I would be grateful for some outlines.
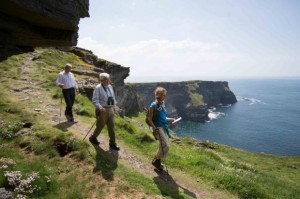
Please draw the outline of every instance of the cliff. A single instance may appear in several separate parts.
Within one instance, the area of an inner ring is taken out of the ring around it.
[[[157,86],[161,86],[167,89],[167,97],[166,102],[167,109],[170,115],[175,117],[179,115],[185,119],[193,121],[204,121],[208,119],[208,108],[212,106],[225,105],[232,104],[237,102],[236,98],[233,92],[229,90],[228,82],[220,81],[216,82],[210,81],[188,81],[184,82],[164,82],[137,84],[131,84],[137,92],[138,98],[140,99],[139,103],[139,107],[148,107],[151,102],[154,101],[154,91]]]
[[[74,46],[77,44],[78,34],[78,26],[80,18],[89,17],[88,9],[89,5],[89,0],[43,0],[42,2],[39,0],[0,0],[0,61],[5,59],[11,55],[17,54],[25,52],[33,51],[33,47],[46,46]]]

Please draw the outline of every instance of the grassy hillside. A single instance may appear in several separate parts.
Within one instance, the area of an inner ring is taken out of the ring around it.
[[[154,172],[151,163],[158,144],[152,137],[151,132],[144,122],[144,113],[140,113],[137,117],[116,117],[117,142],[121,147],[121,151],[117,152],[108,150],[108,140],[106,128],[101,134],[99,147],[90,144],[85,137],[95,121],[93,105],[83,94],[76,95],[75,118],[79,123],[74,124],[67,123],[60,115],[65,106],[63,102],[61,107],[61,93],[54,83],[58,72],[62,70],[65,63],[71,63],[76,68],[92,68],[73,54],[50,49],[36,49],[35,53],[28,53],[11,57],[7,60],[0,63],[0,144],[0,188],[12,191],[14,197],[37,198],[162,198],[300,198],[300,157],[286,157],[263,154],[250,153],[243,150],[219,144],[201,141],[189,138],[179,138],[174,135],[174,139],[170,140],[171,146],[170,152],[165,162],[169,173],[158,174]]]

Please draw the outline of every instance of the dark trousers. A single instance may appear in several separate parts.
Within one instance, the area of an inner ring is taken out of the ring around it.
[[[67,89],[64,89],[62,90],[66,105],[65,114],[66,115],[71,116],[69,117],[73,118],[72,108],[75,100],[75,88],[71,88]]]

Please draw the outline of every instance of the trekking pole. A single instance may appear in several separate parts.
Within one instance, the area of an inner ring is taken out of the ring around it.
[[[62,98],[63,94],[61,92],[61,100],[60,107],[60,111],[59,124],[61,119],[61,115],[62,103]]]
[[[163,158],[166,170],[167,174],[169,175],[166,163],[166,158],[164,152],[163,145],[162,144],[162,140],[160,135],[160,131],[159,133],[160,145],[161,145],[163,156],[165,158]]]
[[[92,129],[96,123],[97,121],[97,119],[96,119],[92,126],[87,133],[83,139],[84,140]]]

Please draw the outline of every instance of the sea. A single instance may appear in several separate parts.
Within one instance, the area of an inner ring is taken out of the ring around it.
[[[235,79],[227,80],[231,91],[236,95],[238,103],[228,106],[223,106],[211,107],[209,111],[209,120],[203,123],[187,121],[183,119],[175,126],[170,128],[180,137],[192,137],[198,139],[237,147],[252,152],[278,155],[285,156],[300,156],[300,78],[255,78],[253,79]]]

